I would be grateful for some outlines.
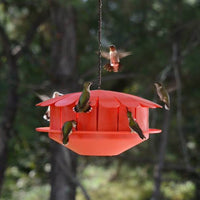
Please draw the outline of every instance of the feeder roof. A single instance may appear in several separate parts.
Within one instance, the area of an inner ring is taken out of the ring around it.
[[[97,101],[105,107],[119,107],[121,103],[122,104],[127,107],[135,107],[139,106],[151,108],[161,108],[162,106],[153,102],[140,97],[124,93],[117,92],[105,90],[92,90],[90,94],[90,104],[91,106],[95,105]],[[61,96],[44,101],[36,105],[39,106],[49,106],[53,104],[57,107],[62,107],[78,103],[79,98],[81,94],[81,92],[76,92],[78,93],[71,93]]]

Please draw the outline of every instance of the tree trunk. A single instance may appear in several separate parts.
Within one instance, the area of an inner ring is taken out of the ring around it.
[[[165,110],[163,126],[163,132],[161,134],[161,139],[159,153],[158,162],[156,166],[155,165],[154,176],[154,189],[153,194],[151,200],[158,200],[162,199],[161,196],[161,190],[160,192],[162,180],[162,175],[164,164],[166,151],[167,147],[168,135],[168,130],[170,118],[170,111],[167,111]]]
[[[7,65],[9,69],[7,76],[8,83],[7,96],[5,106],[5,108],[2,115],[0,125],[0,195],[1,193],[4,180],[4,176],[6,168],[7,163],[8,147],[8,141],[10,137],[11,131],[13,127],[18,103],[18,97],[17,93],[19,82],[18,68],[17,64],[16,59],[12,54],[10,41],[3,27],[0,24],[0,37],[5,51],[5,55],[7,59]]]
[[[52,157],[51,164],[52,162],[51,181],[51,195],[50,199],[53,200],[58,200],[56,199],[65,200],[71,200],[75,199],[76,190],[76,186],[77,184],[75,181],[76,172],[77,158],[76,154],[69,150],[68,150],[63,146],[53,141],[51,143],[51,151]]]
[[[179,44],[178,44],[177,40],[173,43],[172,50],[174,53],[173,52],[173,57],[172,61],[174,70],[175,79],[177,87],[177,130],[179,135],[182,152],[184,161],[186,166],[189,168],[191,167],[190,165],[189,156],[187,148],[186,142],[182,125],[182,104],[182,88],[181,75],[180,77],[181,71],[181,57]]]
[[[173,61],[174,74],[176,82],[177,88],[177,130],[179,135],[180,141],[183,157],[183,159],[185,163],[185,165],[189,172],[192,168],[193,170],[191,171],[195,171],[191,165],[190,158],[188,151],[185,137],[183,129],[183,125],[182,121],[183,119],[182,106],[182,89],[181,72],[182,56],[181,58],[180,46],[176,39],[173,44],[173,50],[174,54]],[[190,171],[190,179],[193,180],[194,183],[196,187],[195,198],[196,199],[200,199],[200,192],[199,188],[200,184],[199,174],[198,172],[192,173]]]
[[[75,12],[73,8],[69,5],[66,7],[65,5],[61,5],[55,1],[51,1],[51,16],[53,27],[52,60],[52,64],[50,72],[52,80],[52,87],[60,92],[68,93],[73,91],[77,89],[76,56],[76,29]],[[50,200],[74,200],[76,193],[76,177],[77,155],[71,151],[59,144],[52,142],[51,145],[51,150],[52,158],[51,162],[52,166],[51,179],[51,193]]]
[[[0,25],[0,39],[1,39],[5,54],[7,61],[7,65],[9,69],[7,76],[8,83],[7,96],[6,101],[5,108],[3,112],[0,124],[0,195],[1,193],[4,180],[4,176],[7,164],[8,148],[8,143],[11,136],[11,132],[14,126],[15,119],[17,111],[18,103],[18,95],[17,93],[19,85],[19,72],[18,61],[19,57],[23,55],[24,51],[29,47],[39,26],[47,16],[47,12],[43,12],[45,13],[41,13],[31,25],[30,28],[25,36],[24,43],[23,41],[23,46],[18,45],[20,50],[16,53],[11,49],[12,45],[10,40],[5,31],[3,26]]]
[[[52,57],[51,76],[53,85],[58,89],[67,92],[72,91],[77,89],[77,78],[76,61],[77,57],[76,42],[76,24],[75,11],[73,7],[69,5],[66,8],[64,5],[60,5],[53,1],[51,8],[51,15],[53,26],[53,34],[52,53]]]
[[[8,93],[5,108],[2,116],[2,120],[0,124],[0,195],[1,193],[4,180],[4,176],[6,168],[7,163],[8,149],[8,143],[14,124],[18,103],[18,97],[17,92],[19,83],[18,72],[18,67],[16,61],[16,59],[11,54],[11,52],[7,51],[8,53],[7,57],[8,61],[9,72],[8,75],[8,84],[9,82]]]

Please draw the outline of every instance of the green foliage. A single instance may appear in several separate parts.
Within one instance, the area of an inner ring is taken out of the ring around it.
[[[112,199],[114,196],[116,200],[126,199],[129,200],[134,199],[143,200],[150,199],[152,193],[153,187],[153,182],[151,176],[146,168],[140,168],[138,167],[134,168],[123,165],[119,175],[114,181],[110,181],[110,179],[114,174],[116,169],[116,165],[112,164],[109,168],[105,169],[104,167],[91,165],[87,166],[82,175],[81,178],[85,187],[88,191],[92,199],[98,200],[103,198]],[[180,183],[172,182],[166,183],[164,182],[162,186],[163,193],[165,198],[169,200],[179,200],[192,199],[194,195],[194,190],[195,188],[193,182],[188,181],[184,183]],[[78,190],[77,199],[79,200],[83,200],[84,198],[80,190]]]
[[[153,188],[153,182],[151,176],[148,172],[147,168],[143,168],[137,167],[135,168],[124,165],[121,169],[119,175],[115,177],[115,180],[110,181],[116,172],[116,161],[110,167],[105,170],[104,165],[98,165],[91,164],[86,167],[80,175],[81,181],[91,198],[92,199],[100,200],[101,198],[112,199],[114,196],[116,200],[120,200],[125,199],[130,200],[132,199],[145,200],[150,198]],[[7,194],[6,197],[5,192],[2,200],[18,200],[22,199],[27,200],[48,199],[50,189],[49,185],[41,185],[39,179],[34,177],[36,175],[32,172],[27,176],[22,174],[17,167],[12,167],[7,170],[7,174],[8,178],[6,182]],[[170,182],[164,182],[162,185],[162,189],[164,196],[168,200],[186,200],[194,198],[194,192],[195,188],[193,183],[189,181],[182,183],[172,181]],[[77,196],[77,200],[84,200],[85,198],[82,193],[82,191],[78,187]]]
[[[174,200],[184,200],[193,199],[194,197],[195,187],[193,183],[189,181],[188,181],[184,183],[182,183],[170,182],[166,184],[164,182],[163,187],[163,192],[167,199]]]

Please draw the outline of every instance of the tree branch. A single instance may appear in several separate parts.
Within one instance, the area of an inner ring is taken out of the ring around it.
[[[192,50],[200,44],[200,39],[197,40],[191,43],[188,47],[187,49],[186,47],[186,49],[182,51],[181,56],[184,57],[188,55]]]
[[[0,34],[1,40],[3,44],[3,46],[5,50],[6,56],[9,57],[11,56],[11,51],[10,47],[11,49],[10,41],[7,35],[5,30],[1,24],[0,25]]]

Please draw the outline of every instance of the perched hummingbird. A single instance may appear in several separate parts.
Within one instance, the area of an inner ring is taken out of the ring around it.
[[[129,55],[131,55],[131,52],[129,52],[117,51],[116,47],[114,45],[110,45],[109,48],[110,49],[109,53],[107,52],[102,51],[101,53],[102,57],[106,58],[106,59],[110,60],[110,63],[108,63],[104,65],[104,69],[110,72],[118,72],[121,68],[121,66],[120,59]]]
[[[146,138],[143,133],[143,132],[136,121],[136,119],[133,119],[132,114],[127,108],[127,115],[129,123],[129,127],[131,130],[131,132],[135,132],[139,135],[141,139],[145,139]]]
[[[164,108],[167,110],[171,109],[170,108],[170,98],[168,93],[166,89],[162,83],[156,82],[154,84],[156,88],[157,93],[161,101],[164,102]]]
[[[67,144],[69,140],[69,136],[72,132],[72,128],[74,127],[75,129],[77,124],[76,121],[72,120],[70,121],[65,122],[62,128],[63,140],[62,139],[63,143],[63,144]]]
[[[90,87],[92,84],[92,82],[85,82],[84,84],[82,93],[79,99],[79,100],[78,104],[72,109],[76,112],[87,112],[91,111],[92,108],[91,107],[89,103],[90,95]]]
[[[47,110],[43,116],[43,117],[46,121],[50,121],[50,106],[48,106]],[[36,94],[42,101],[46,101],[46,100],[50,99],[50,97],[46,95],[41,95],[37,93]],[[55,91],[52,96],[52,98],[59,97],[57,96],[62,96],[63,94],[56,91]]]

